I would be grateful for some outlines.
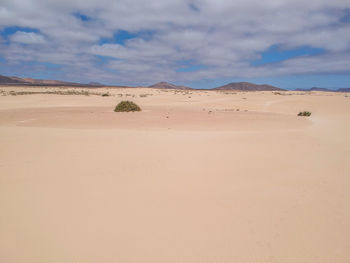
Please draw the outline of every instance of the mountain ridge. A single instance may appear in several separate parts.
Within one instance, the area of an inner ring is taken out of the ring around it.
[[[294,90],[297,91],[303,91],[307,92],[312,91],[331,92],[350,92],[350,88],[345,88],[331,89],[325,88],[314,87],[306,89],[300,88]]]
[[[98,82],[90,82],[86,84],[82,83],[69,82],[65,81],[53,80],[38,79],[28,78],[22,78],[14,76],[8,76],[0,75],[0,85],[23,86],[59,86],[82,87],[94,87],[96,88],[106,86],[112,87],[116,87],[135,88],[141,86],[135,86],[105,85]],[[197,89],[199,90],[203,90],[226,91],[230,90],[241,91],[285,91],[285,89],[279,88],[271,85],[265,84],[258,84],[247,82],[232,82],[225,85],[209,89]],[[149,86],[145,86],[145,88],[167,89],[188,90],[195,90],[192,88],[187,86],[177,85],[163,81]],[[306,89],[300,88],[295,89],[295,91],[302,91],[307,92],[311,91],[330,92],[350,92],[350,88],[342,88],[334,89],[315,87]]]
[[[164,82],[159,82],[155,84],[148,86],[148,88],[166,89],[172,89],[187,90],[191,90],[192,88],[186,86],[182,86],[173,84],[166,82],[162,81]]]
[[[0,85],[15,85],[36,86],[83,86],[96,87],[103,86],[102,84],[96,83],[90,83],[86,84],[71,82],[62,81],[54,80],[37,79],[29,78],[22,78],[14,76],[6,76],[0,75]]]
[[[285,90],[271,85],[265,84],[256,84],[248,82],[232,82],[225,85],[214,88],[212,89],[215,90],[228,90],[247,91],[282,91]]]

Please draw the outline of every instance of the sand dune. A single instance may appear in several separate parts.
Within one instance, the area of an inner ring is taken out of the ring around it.
[[[283,92],[281,96],[270,92],[163,91],[152,89],[99,89],[102,93],[107,91],[114,96],[104,97],[95,95],[87,96],[38,95],[0,96],[0,262],[7,262],[254,262],[350,262],[350,161],[350,98],[340,93],[321,93]],[[144,111],[137,113],[114,113],[113,108],[121,99],[129,99],[138,103]],[[309,118],[297,117],[297,112],[308,109],[313,115]],[[25,88],[25,90],[45,90],[45,88]],[[1,88],[7,91],[16,88]]]

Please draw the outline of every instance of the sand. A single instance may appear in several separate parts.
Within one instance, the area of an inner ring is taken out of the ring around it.
[[[97,89],[102,93],[107,91],[114,96],[107,97],[97,96],[37,94],[0,97],[0,263],[127,262],[226,262],[299,262],[350,262],[350,98],[343,93],[299,92],[282,92],[282,96],[271,92],[226,92],[204,91],[179,92],[137,88],[131,89]],[[114,113],[113,108],[121,100],[126,98],[139,104],[144,111],[137,113]],[[3,91],[17,90],[51,90],[43,88],[2,87]],[[303,110],[312,111],[312,117],[296,117],[297,113]],[[145,97],[140,94],[152,94]]]

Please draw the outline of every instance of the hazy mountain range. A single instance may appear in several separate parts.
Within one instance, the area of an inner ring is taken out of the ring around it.
[[[96,87],[109,86],[97,82],[83,83],[79,83],[69,82],[54,80],[47,80],[28,78],[22,78],[11,76],[4,76],[0,75],[0,85],[29,86],[59,86],[82,87]],[[210,89],[213,90],[225,90],[248,91],[282,91],[286,90],[271,85],[265,84],[257,84],[246,82],[234,82],[218,87]],[[148,86],[148,88],[167,89],[192,90],[192,88],[185,86],[177,85],[166,82],[161,82]],[[328,89],[324,88],[313,87],[309,89],[296,89],[296,91],[314,91],[337,92],[350,92],[350,88]]]
[[[313,87],[309,89],[296,89],[296,91],[315,91],[332,92],[350,92],[350,88],[345,88],[331,89],[325,88]]]

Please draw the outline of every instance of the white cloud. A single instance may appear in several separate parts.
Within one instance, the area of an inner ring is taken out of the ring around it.
[[[62,70],[67,77],[110,82],[136,84],[161,80],[182,81],[189,81],[207,78],[264,76],[312,73],[327,73],[350,72],[350,65],[345,61],[350,61],[350,22],[341,22],[341,18],[350,12],[350,4],[349,0],[335,0],[331,1],[317,0],[272,0],[268,1],[252,0],[132,0],[31,0],[2,0],[0,6],[0,29],[7,27],[19,27],[18,31],[8,37],[11,43],[0,42],[0,56],[4,57],[9,64],[24,61],[46,62],[63,65]],[[273,45],[278,45],[280,49],[294,49],[305,46],[324,49],[324,54],[294,58],[278,63],[258,66],[252,66],[252,61],[259,58],[261,54]],[[111,38],[119,30],[125,30],[137,35],[136,39],[126,41],[124,45],[113,43],[100,44],[100,39]],[[178,68],[186,67],[186,62],[205,66],[201,70],[190,72],[177,72]],[[107,56],[114,59],[99,62],[95,55]],[[90,18],[85,22],[74,16],[77,12]],[[20,31],[24,28],[37,29],[40,33]],[[137,32],[150,32],[146,38]]]
[[[19,43],[28,44],[42,44],[46,42],[43,36],[37,33],[31,32],[27,32],[17,31],[16,33],[10,36],[11,41]]]

